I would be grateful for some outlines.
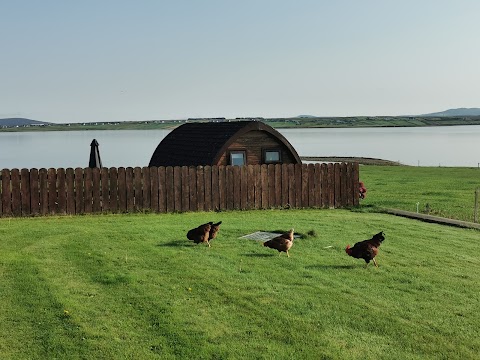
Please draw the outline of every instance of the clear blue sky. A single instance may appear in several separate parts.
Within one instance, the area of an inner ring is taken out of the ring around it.
[[[164,119],[195,117],[288,117],[304,114],[322,116],[386,115],[419,114],[459,107],[480,107],[480,1],[476,0],[231,0],[55,0],[0,0],[0,117],[23,117],[51,122],[114,121]]]

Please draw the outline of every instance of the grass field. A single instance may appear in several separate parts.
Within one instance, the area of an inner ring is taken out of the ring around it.
[[[373,206],[399,209],[416,212],[418,202],[419,212],[466,221],[473,221],[475,198],[475,189],[480,187],[480,169],[476,168],[416,167],[394,166],[379,166],[361,165],[360,170],[360,178],[367,188],[367,197],[360,203],[364,206]]]
[[[0,352],[2,359],[460,359],[477,359],[480,352],[479,327],[480,260],[478,254],[479,232],[427,223],[382,214],[341,210],[268,210],[256,211],[209,213],[120,215],[0,219]],[[296,232],[317,234],[294,241],[290,259],[251,240],[241,240],[240,236],[259,230],[285,229],[295,227]],[[378,256],[379,269],[347,256],[343,247],[383,230],[387,236]],[[210,248],[188,242],[184,235],[189,228],[210,220],[223,222],[219,235]],[[373,201],[377,184],[370,183],[369,195]]]

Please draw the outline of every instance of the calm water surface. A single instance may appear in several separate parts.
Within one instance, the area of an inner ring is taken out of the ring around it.
[[[357,156],[386,159],[417,166],[458,166],[477,167],[480,162],[480,126],[450,126],[452,127],[382,128],[283,129],[279,130],[295,148],[300,156]],[[147,166],[154,151],[158,144],[169,132],[168,130],[117,130],[113,131],[35,132],[0,133],[0,168],[47,168],[88,167],[90,143],[95,137],[100,145],[100,152],[103,165],[107,167]]]

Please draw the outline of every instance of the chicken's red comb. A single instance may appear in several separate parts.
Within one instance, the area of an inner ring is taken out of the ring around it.
[[[346,249],[350,249],[350,245],[348,244],[347,243]]]

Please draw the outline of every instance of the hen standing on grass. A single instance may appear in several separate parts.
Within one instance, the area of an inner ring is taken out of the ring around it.
[[[209,232],[209,237],[208,242],[209,242],[215,238],[216,238],[218,231],[219,233],[220,226],[222,223],[222,221],[219,222],[214,224],[213,222],[210,222],[211,226],[211,228]]]
[[[200,243],[207,243],[210,248],[209,238],[210,236],[210,232],[213,222],[208,222],[210,223],[203,224],[199,226],[196,228],[192,229],[187,232],[187,238],[197,244]]]
[[[378,265],[375,258],[378,253],[380,245],[384,241],[385,237],[383,232],[380,232],[372,237],[371,239],[355,243],[355,244],[352,248],[348,244],[345,250],[348,255],[356,258],[365,260],[367,266],[372,259],[376,267],[378,267]]]
[[[281,254],[281,252],[286,252],[286,253],[289,258],[289,255],[288,250],[292,247],[294,238],[294,230],[292,227],[292,229],[285,233],[263,243],[263,246],[278,250],[279,252],[279,257]]]

